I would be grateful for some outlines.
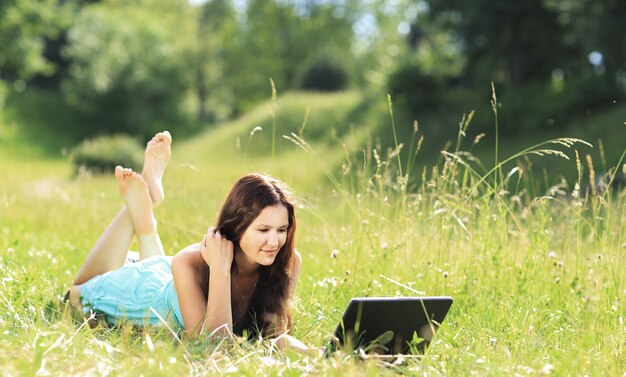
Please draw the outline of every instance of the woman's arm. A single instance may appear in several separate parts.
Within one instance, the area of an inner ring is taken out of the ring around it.
[[[195,244],[184,249],[175,255],[172,261],[172,271],[180,308],[183,319],[186,335],[195,335],[201,332],[204,321],[206,307],[204,294],[198,280],[198,265],[205,262],[200,253],[200,244]]]
[[[194,248],[187,248],[178,253],[172,261],[172,269],[182,315],[186,331],[188,335],[197,334],[206,331],[227,335],[232,333],[232,319],[230,281],[230,271],[233,255],[233,244],[218,233],[210,229],[203,241]],[[204,294],[197,278],[197,273],[199,266],[205,262],[210,268],[208,298],[205,305]]]
[[[297,339],[292,336],[287,334],[283,334],[274,339],[273,341],[281,350],[290,349],[307,356],[322,356],[324,352],[324,348],[309,347]]]
[[[231,298],[231,277],[230,272],[234,255],[234,244],[223,236],[211,226],[200,245],[200,253],[210,270],[208,296],[206,307],[206,313],[204,327],[211,333],[215,333],[223,335],[232,335],[233,329]]]

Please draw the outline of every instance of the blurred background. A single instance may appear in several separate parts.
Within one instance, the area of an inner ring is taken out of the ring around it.
[[[367,129],[368,137],[383,146],[393,144],[387,93],[391,98],[400,141],[407,143],[418,125],[425,138],[423,159],[437,160],[440,151],[456,141],[460,122],[473,111],[473,118],[465,136],[470,146],[484,135],[482,153],[491,156],[495,137],[492,82],[497,94],[496,106],[502,155],[548,137],[577,136],[595,145],[589,151],[608,168],[616,165],[626,146],[626,3],[622,0],[537,0],[511,1],[465,0],[132,0],[1,0],[0,11],[0,147],[10,151],[13,145],[29,144],[28,153],[57,157],[83,140],[99,135],[128,134],[144,140],[158,130],[168,129],[179,138],[192,138],[200,132],[225,124],[263,107],[291,93],[318,93],[310,97],[299,97],[273,119],[282,134],[301,129],[306,117],[309,138],[331,141],[356,128]],[[332,94],[334,106],[318,105],[319,93]],[[265,124],[251,123],[248,129]]]

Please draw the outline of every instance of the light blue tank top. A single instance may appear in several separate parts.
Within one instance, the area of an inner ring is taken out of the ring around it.
[[[163,293],[164,301],[165,306],[171,308],[171,312],[175,320],[178,327],[184,330],[184,323],[182,315],[180,308],[177,294],[173,278],[167,285],[164,289]]]
[[[107,321],[115,324],[125,320],[137,325],[163,325],[163,319],[177,330],[185,328],[174,283],[171,267],[172,256],[156,256],[139,261],[127,264],[123,267],[92,278],[81,286],[81,300],[83,311],[86,315],[92,310],[97,313],[104,314]]]

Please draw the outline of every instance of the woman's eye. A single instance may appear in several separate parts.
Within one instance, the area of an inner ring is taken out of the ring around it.
[[[269,230],[271,229],[267,229],[263,228],[264,229],[258,229],[259,232],[264,233],[271,231]],[[286,233],[287,231],[287,229],[278,229],[277,232],[282,233]]]

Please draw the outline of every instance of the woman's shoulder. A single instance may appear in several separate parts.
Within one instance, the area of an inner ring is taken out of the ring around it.
[[[187,253],[196,252],[200,250],[200,243],[196,243],[189,245],[182,249],[177,253],[177,255],[181,253]]]
[[[200,262],[203,262],[202,257],[200,253],[200,244],[196,243],[188,246],[179,251],[173,258],[172,262],[178,264],[182,263],[185,264],[194,265]]]
[[[190,245],[177,253],[173,258],[171,264],[172,272],[175,278],[178,276],[179,279],[190,280],[201,284],[201,281],[208,271],[206,268],[206,264],[200,252],[200,243],[196,244]]]

